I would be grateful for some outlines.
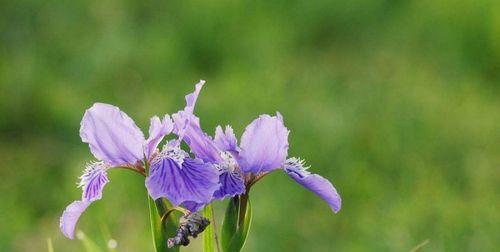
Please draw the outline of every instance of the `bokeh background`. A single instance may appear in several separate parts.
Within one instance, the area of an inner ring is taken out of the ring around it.
[[[102,200],[97,202],[83,215],[78,226],[87,235],[84,241],[65,239],[58,230],[59,217],[65,206],[81,194],[75,184],[86,162],[93,158],[79,137],[79,123],[85,109],[97,101],[115,104],[128,113],[143,130],[147,131],[150,116],[175,112],[184,106],[184,97],[200,78],[208,81],[196,107],[204,129],[211,133],[218,124],[232,124],[238,136],[258,114],[281,111],[290,130],[290,155],[304,157],[315,171],[334,182],[343,199],[343,210],[335,216],[326,204],[279,172],[273,173],[252,189],[254,220],[245,251],[407,251],[424,242],[423,251],[492,251],[500,247],[500,2],[493,0],[449,0],[385,1],[381,0],[319,1],[117,1],[39,1],[0,1],[0,251],[47,251],[47,239],[51,240],[55,251],[86,251],[92,245],[106,250],[107,239],[116,239],[119,251],[152,251],[144,179],[127,171],[112,171]],[[200,251],[200,239],[184,251]],[[219,218],[226,202],[216,204]]]

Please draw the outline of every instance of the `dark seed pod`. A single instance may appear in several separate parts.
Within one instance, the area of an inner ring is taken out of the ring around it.
[[[191,213],[182,217],[180,221],[180,225],[175,236],[167,240],[167,244],[169,248],[176,246],[183,245],[181,246],[186,246],[190,243],[189,236],[196,238],[199,234],[203,232],[210,223],[210,221],[197,213]]]

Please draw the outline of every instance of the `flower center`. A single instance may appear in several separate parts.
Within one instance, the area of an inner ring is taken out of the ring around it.
[[[235,172],[238,168],[239,170],[238,165],[236,161],[232,155],[228,152],[226,151],[222,151],[224,152],[220,152],[220,157],[221,155],[222,162],[219,163],[214,165],[216,169],[217,169],[220,171],[224,171]]]
[[[103,162],[101,161],[97,161],[95,162],[90,162],[86,164],[86,168],[83,173],[80,177],[80,182],[78,183],[78,187],[80,187],[84,189],[88,186],[88,184],[94,180],[95,178],[100,177],[103,175],[105,176],[106,175],[106,171],[109,167]]]
[[[163,146],[163,147],[162,151],[155,157],[151,163],[154,164],[166,158],[169,158],[173,160],[181,166],[185,158],[189,156],[188,153],[181,149],[180,146],[172,145],[168,143]]]
[[[305,161],[302,159],[294,157],[290,158],[285,161],[284,168],[285,170],[293,172],[301,176],[306,176],[310,174],[311,173],[307,170],[311,167],[305,165]]]

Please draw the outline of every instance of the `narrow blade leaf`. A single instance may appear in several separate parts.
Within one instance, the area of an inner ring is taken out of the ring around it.
[[[214,250],[214,224],[216,223],[210,223],[206,228],[203,233],[203,251],[206,252],[213,252]],[[213,221],[212,210],[212,206],[213,205],[210,204],[206,205],[203,211],[203,216],[212,222]]]
[[[151,225],[151,229],[153,237],[153,244],[156,252],[159,252],[166,251],[167,247],[166,241],[165,241],[163,236],[162,235],[161,218],[156,207],[154,200],[148,196],[149,210],[150,219]]]
[[[236,232],[232,238],[227,251],[241,251],[246,241],[251,224],[252,218],[252,208],[249,198],[246,203],[246,207],[245,216],[242,223],[240,223],[238,227]]]
[[[226,252],[229,248],[230,243],[233,236],[236,232],[238,223],[239,205],[239,197],[235,197],[230,200],[228,206],[226,209],[221,231],[221,242],[222,250]]]
[[[155,201],[150,197],[148,195],[149,211],[150,218],[151,224],[151,228],[153,236],[153,244],[156,252],[175,252],[179,251],[179,247],[168,248],[167,244],[167,240],[172,234],[174,231],[174,235],[177,226],[175,221],[170,218],[171,216],[162,222],[161,218],[168,208],[167,202],[161,199]]]

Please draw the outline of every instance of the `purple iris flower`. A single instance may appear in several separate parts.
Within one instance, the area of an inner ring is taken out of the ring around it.
[[[282,170],[298,183],[314,193],[328,203],[333,212],[338,212],[341,207],[341,199],[331,182],[319,175],[309,172],[303,160],[295,157],[288,158],[288,140],[289,130],[285,127],[281,113],[275,116],[261,115],[247,126],[241,138],[241,142],[238,146],[236,137],[231,126],[226,126],[224,132],[221,126],[217,126],[215,135],[213,139],[201,130],[199,118],[194,115],[192,110],[186,110],[172,116],[175,125],[183,129],[181,134],[195,156],[213,165],[220,172],[219,179],[221,187],[214,193],[214,199],[221,199],[227,197],[232,197],[246,193],[255,182],[274,170]],[[196,89],[201,89],[203,84],[199,84]]]
[[[149,177],[146,180],[146,186],[150,195],[154,199],[165,197],[174,205],[181,205],[192,211],[197,211],[202,206],[210,202],[215,191],[220,187],[219,182],[219,171],[215,169],[211,163],[199,158],[191,159],[188,154],[179,147],[182,140],[187,141],[185,133],[187,129],[188,122],[182,123],[174,123],[173,132],[178,135],[178,139],[172,141],[165,145],[164,149],[152,163]],[[172,118],[179,118],[186,114],[192,114],[198,96],[201,88],[205,82],[201,80],[196,86],[194,92],[186,95],[186,105],[184,109],[172,115]]]
[[[214,192],[220,187],[218,180],[219,172],[213,168],[212,164],[197,158],[192,158],[178,146],[182,138],[171,141],[165,145],[161,152],[156,149],[165,136],[173,131],[182,132],[174,124],[169,115],[165,115],[164,119],[160,120],[157,116],[152,117],[149,130],[149,138],[145,139],[140,129],[135,125],[134,121],[117,107],[101,103],[96,103],[86,111],[81,122],[80,134],[82,141],[89,144],[91,152],[98,161],[89,163],[80,179],[79,185],[82,189],[82,198],[68,205],[60,219],[60,229],[66,237],[73,239],[75,227],[80,216],[92,202],[101,199],[104,186],[108,183],[107,171],[116,168],[120,168],[132,170],[146,176],[145,184],[150,196],[155,200],[161,197],[165,197],[175,205],[195,205],[204,204],[210,201]],[[183,111],[192,111],[194,105],[189,101],[197,98],[199,91],[198,87],[195,92],[186,96],[188,104]]]

